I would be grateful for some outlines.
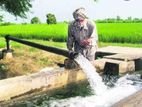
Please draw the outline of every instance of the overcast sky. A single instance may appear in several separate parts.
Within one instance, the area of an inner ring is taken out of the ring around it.
[[[128,18],[126,17],[132,16],[133,18],[138,17],[138,18],[142,18],[142,11],[141,13],[142,7],[142,0],[132,0],[128,1],[122,0],[100,0],[96,3],[92,0],[35,0],[31,3],[33,4],[33,8],[32,8],[30,13],[28,13],[28,19],[22,19],[18,18],[18,20],[14,20],[17,19],[11,15],[7,14],[4,13],[5,22],[6,21],[29,22],[31,18],[35,16],[39,17],[42,22],[45,22],[46,20],[46,14],[48,13],[52,13],[56,15],[57,21],[68,21],[73,20],[72,13],[76,8],[83,7],[86,9],[87,13],[89,18],[96,20],[96,19],[113,18],[117,16],[119,16],[123,18]]]

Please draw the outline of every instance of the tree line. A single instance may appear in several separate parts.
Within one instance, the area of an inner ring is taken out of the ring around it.
[[[54,14],[52,14],[50,13],[46,15],[46,23],[49,24],[56,24],[57,22],[56,18]],[[40,24],[41,22],[39,18],[37,17],[33,17],[31,20],[31,24]]]
[[[142,23],[142,18],[132,18],[131,16],[126,19],[123,19],[119,16],[115,17],[117,18],[108,18],[100,20],[96,20],[97,23]]]
[[[50,13],[46,15],[46,23],[49,24],[56,24],[57,22],[56,18],[54,14],[53,14]],[[40,18],[39,18],[36,16],[32,18],[30,22],[32,24],[41,24],[41,22]],[[3,15],[0,15],[0,25],[10,25],[15,23],[5,22],[4,23],[3,17],[4,19]],[[28,24],[26,23],[21,23],[24,24]]]
[[[110,18],[95,20],[95,22],[100,23],[142,23],[142,18],[136,18],[128,17],[127,19],[123,19],[119,16],[115,17],[117,18]],[[49,12],[46,16],[46,23],[49,24],[56,24],[57,22],[56,16],[54,14],[50,13]],[[35,16],[36,17],[33,17],[30,21],[31,24],[41,24],[41,21],[39,17]],[[10,25],[15,23],[5,22],[4,23],[3,17],[4,16],[0,15],[0,25]],[[65,23],[69,23],[70,22],[64,21]],[[26,23],[21,23],[24,24],[28,24]]]
[[[142,18],[136,18],[128,17],[127,19],[123,19],[119,16],[115,17],[117,18],[109,18],[103,19],[95,20],[95,22],[100,23],[142,23]],[[46,15],[47,20],[46,21],[47,24],[56,24],[57,22],[56,18],[54,14],[49,13],[49,14]],[[37,17],[35,17],[31,19],[31,24],[39,24],[40,23],[40,19]],[[69,23],[70,22],[64,21],[65,23]]]

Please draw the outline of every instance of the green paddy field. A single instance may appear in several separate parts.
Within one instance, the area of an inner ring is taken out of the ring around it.
[[[59,23],[54,25],[40,24],[36,24],[18,25],[0,26],[0,37],[2,37],[8,34],[9,34],[16,37],[20,38],[29,39],[46,40],[61,42],[65,42],[66,41],[68,24],[64,23]],[[101,42],[122,43],[132,43],[141,44],[142,42],[142,23],[97,23],[97,28],[99,37],[99,41]]]

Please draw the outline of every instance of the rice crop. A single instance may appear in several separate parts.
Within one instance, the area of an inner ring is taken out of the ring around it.
[[[36,24],[18,25],[0,26],[0,37],[2,37],[8,34],[9,34],[16,37],[20,38],[29,39],[34,39],[49,40],[61,42],[65,42],[67,37],[67,34],[68,24],[64,23],[59,23],[57,24],[52,25],[42,24]],[[142,43],[142,23],[97,23],[97,29],[99,37],[99,41],[104,42],[124,43]]]
[[[123,43],[142,43],[142,23],[106,23],[108,24],[103,23],[99,23],[97,27],[98,27],[98,30],[99,40],[103,42],[108,42]]]
[[[53,25],[41,24],[28,24],[26,25],[16,25],[4,26],[0,26],[0,36],[4,36],[8,34],[19,38],[32,39],[40,39],[47,40],[60,41],[64,41],[66,40],[67,30],[67,24],[57,24]]]

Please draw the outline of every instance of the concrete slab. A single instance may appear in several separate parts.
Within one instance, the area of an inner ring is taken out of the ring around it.
[[[136,54],[132,55],[133,54],[116,54],[114,55],[104,56],[104,58],[113,59],[118,60],[129,61],[133,61],[139,59],[141,59],[142,57],[142,55],[138,54],[140,55]]]
[[[127,47],[113,46],[109,46],[107,47],[100,48],[97,50],[97,54],[110,54],[108,55],[117,54],[126,54],[129,55],[127,54],[132,55],[138,55],[142,57],[142,48],[135,48]]]
[[[135,62],[133,61],[128,61],[128,62],[120,60],[110,59],[103,58],[101,59],[95,60],[95,64],[94,65],[96,68],[98,72],[102,72],[106,71],[106,68],[108,71],[108,67],[112,69],[110,70],[109,71],[113,72],[117,72],[117,71],[121,74],[129,72],[131,72],[135,71]],[[113,66],[115,65],[114,64],[119,66],[117,67],[118,66]],[[110,66],[107,65],[108,63],[109,65]],[[115,68],[116,67],[118,68]],[[114,71],[111,71],[112,70]]]
[[[116,60],[103,58],[101,59],[99,59],[95,60],[95,64],[94,65],[96,68],[98,72],[103,72],[104,70],[104,69],[106,62],[108,62],[118,64],[122,63],[123,61]]]

